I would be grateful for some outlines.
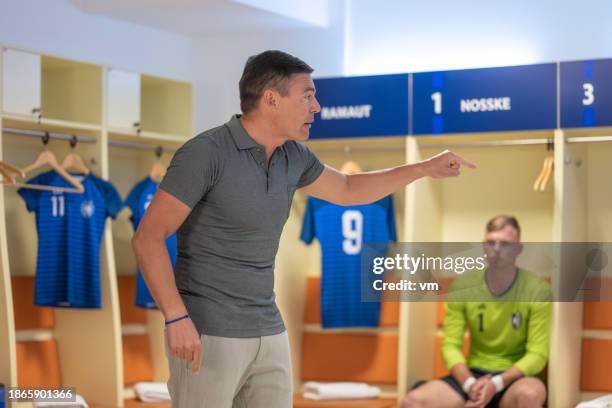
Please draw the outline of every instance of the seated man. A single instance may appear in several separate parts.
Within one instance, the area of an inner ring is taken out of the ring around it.
[[[547,363],[549,343],[549,325],[551,313],[551,292],[548,284],[538,276],[516,266],[516,260],[522,249],[520,241],[520,227],[515,217],[501,215],[490,220],[486,227],[484,248],[488,265],[487,269],[467,274],[455,280],[449,291],[445,305],[446,314],[444,322],[442,352],[445,363],[452,374],[441,379],[430,381],[410,391],[402,401],[401,408],[426,407],[518,407],[523,408],[542,407],[546,400],[546,389],[544,383],[535,376],[542,372]],[[464,333],[466,327],[470,334],[471,348],[467,362],[462,352]]]

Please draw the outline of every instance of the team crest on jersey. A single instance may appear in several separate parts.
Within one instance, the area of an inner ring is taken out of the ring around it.
[[[153,195],[152,194],[148,194],[146,197],[146,202],[145,200],[144,207],[145,211],[147,210],[150,204],[153,197]]]
[[[511,318],[512,325],[515,330],[518,330],[520,327],[522,323],[522,316],[520,312],[516,312],[512,314],[512,320]]]
[[[92,200],[85,200],[81,205],[81,213],[84,218],[91,218],[93,215],[95,211],[95,206]]]

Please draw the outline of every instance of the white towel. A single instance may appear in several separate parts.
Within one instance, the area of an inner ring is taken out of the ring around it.
[[[362,399],[375,398],[379,396],[381,391],[380,388],[374,386],[370,386],[366,383],[344,382],[327,383],[315,382],[308,382],[304,384],[303,397],[307,399],[319,400],[338,399]]]
[[[166,383],[142,382],[135,384],[134,390],[138,398],[139,399],[144,402],[165,402],[171,400]]]
[[[576,408],[612,408],[612,393],[607,395],[603,396],[590,401],[582,402],[578,404]]]
[[[85,400],[81,395],[76,394],[75,402],[34,402],[34,407],[41,408],[61,407],[64,408],[88,408],[88,405]]]

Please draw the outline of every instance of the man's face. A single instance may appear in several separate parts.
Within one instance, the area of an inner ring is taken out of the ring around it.
[[[320,111],[320,106],[315,96],[315,89],[313,81],[310,74],[295,74],[290,77],[288,87],[288,94],[285,96],[280,96],[278,110],[278,123],[283,133],[289,140],[306,141],[309,136],[310,127],[314,120],[314,115]]]
[[[490,267],[502,268],[505,267],[511,267],[515,265],[516,260],[522,249],[517,229],[507,224],[505,227],[499,230],[486,233],[483,245],[484,251],[487,256],[487,261]]]

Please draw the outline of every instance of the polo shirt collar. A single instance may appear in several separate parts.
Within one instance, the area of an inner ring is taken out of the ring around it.
[[[241,124],[240,119],[241,115],[233,115],[229,121],[226,125],[228,127],[236,145],[240,150],[255,148],[260,146],[248,133]]]

